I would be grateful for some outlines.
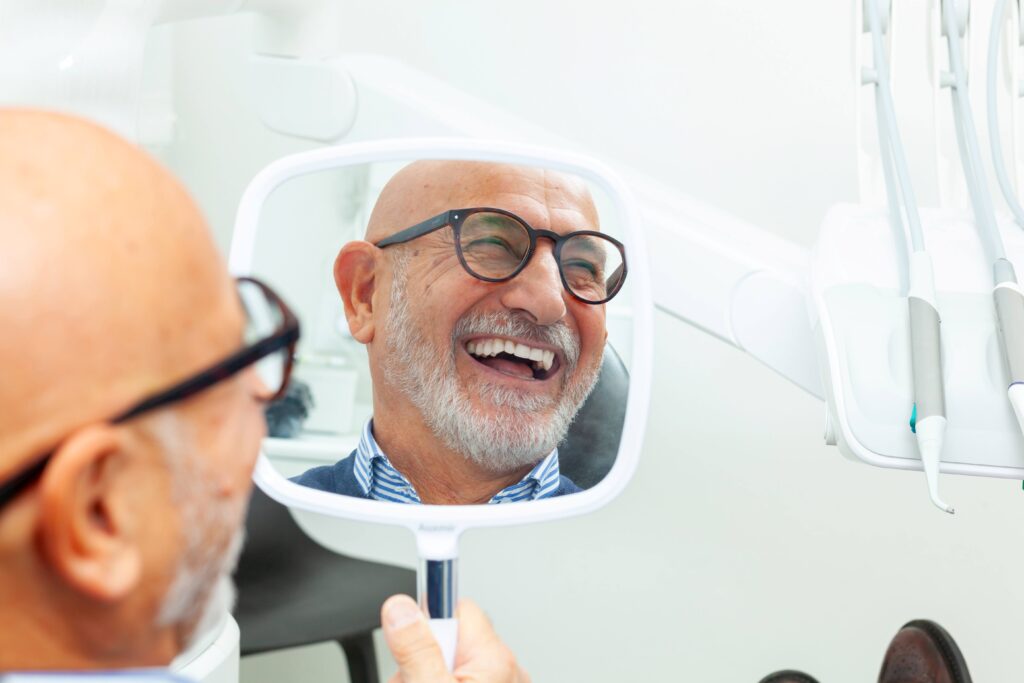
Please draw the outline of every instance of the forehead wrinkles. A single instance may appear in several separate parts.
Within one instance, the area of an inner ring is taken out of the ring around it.
[[[475,207],[496,207],[516,213],[532,224],[561,232],[582,229],[600,229],[597,213],[585,182],[579,177],[542,168],[490,162],[450,161],[433,161],[426,160],[411,163],[396,173],[383,189],[372,211],[364,238],[373,243],[446,210]]]
[[[487,206],[508,210],[518,215],[535,228],[549,229],[561,233],[579,230],[599,230],[598,216],[588,190],[581,180],[556,172],[540,169],[518,169],[519,172],[507,171],[493,176],[494,186],[479,188],[471,197],[467,197],[467,206]]]

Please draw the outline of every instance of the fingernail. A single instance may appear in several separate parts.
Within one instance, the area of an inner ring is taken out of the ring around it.
[[[407,596],[399,596],[389,600],[385,610],[385,618],[390,628],[395,629],[401,629],[423,618],[422,613],[417,603]]]

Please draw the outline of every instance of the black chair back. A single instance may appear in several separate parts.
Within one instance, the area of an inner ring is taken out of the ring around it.
[[[610,471],[616,457],[624,423],[626,400],[628,394],[629,374],[620,357],[610,345],[606,345],[604,357],[597,384],[577,415],[564,442],[559,447],[559,458],[561,473],[585,490],[595,485]]]
[[[234,578],[239,592],[235,615],[241,631],[241,651],[243,655],[332,640],[341,642],[370,633],[379,625],[379,609],[385,598],[396,593],[415,594],[415,571],[356,559],[328,550],[311,538],[298,526],[289,510],[256,488],[253,493],[246,524],[247,538]]]

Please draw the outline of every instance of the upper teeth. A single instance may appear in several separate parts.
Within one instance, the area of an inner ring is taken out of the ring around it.
[[[531,347],[505,339],[478,339],[467,343],[467,351],[475,356],[484,357],[493,356],[503,352],[528,360],[534,361],[534,366],[545,371],[550,370],[555,356],[553,351]]]

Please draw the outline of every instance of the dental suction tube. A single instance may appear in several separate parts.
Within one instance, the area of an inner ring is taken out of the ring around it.
[[[960,35],[955,14],[954,0],[942,0],[942,10],[943,24],[946,34],[951,72],[949,84],[951,91],[956,133],[964,175],[977,225],[988,242],[993,260],[1005,259],[1005,249],[997,226],[993,204],[981,160],[972,110],[969,103],[967,85],[967,77],[960,44]]]
[[[998,95],[997,91],[998,55],[1001,44],[1000,33],[1005,19],[1007,4],[1006,0],[997,0],[993,12],[990,29],[987,59],[987,111],[991,156],[998,183],[1005,201],[1019,226],[1024,228],[1024,210],[1018,201],[1006,169],[1002,148],[998,117]],[[1010,336],[1024,335],[1024,306],[1020,305],[1021,293],[1012,264],[1006,259],[996,262],[996,305],[1001,328],[1011,327]],[[1024,395],[1024,386],[1020,383],[1024,374],[1024,354],[1007,354],[1004,342],[1004,353],[1010,381],[1008,392],[1018,422],[1024,431]]]
[[[960,48],[960,36],[955,15],[953,0],[942,0],[943,25],[946,33],[951,73],[950,83],[955,121],[962,166],[977,224],[987,241],[993,261],[993,274],[995,285],[993,293],[1000,343],[1008,375],[1007,395],[1020,427],[1024,432],[1024,293],[1019,286],[1013,265],[1007,258],[999,230],[979,151],[975,126],[968,99],[966,70]],[[989,117],[990,125],[994,117],[993,45],[989,44]],[[1001,153],[993,155],[998,178],[1001,168],[1004,172]],[[1000,3],[995,10],[994,22],[1003,16],[1006,4]],[[998,124],[994,132],[998,136]]]
[[[863,79],[875,85],[876,114],[883,171],[891,221],[896,234],[909,235],[910,255],[908,265],[909,277],[908,306],[914,398],[911,427],[915,434],[931,501],[942,510],[952,514],[955,510],[938,497],[938,472],[946,425],[946,414],[942,367],[940,317],[936,300],[932,264],[926,250],[919,212],[898,127],[890,84],[878,0],[864,0],[865,14],[871,35],[874,70]],[[905,214],[907,227],[905,231],[903,220]]]
[[[993,166],[1000,190],[1017,223],[1024,229],[1024,211],[1017,199],[1007,172],[1003,155],[998,116],[997,78],[998,74],[998,55],[1001,44],[1000,33],[1005,17],[1007,4],[1006,0],[997,0],[992,14],[987,55],[987,119],[990,143],[990,148]]]

